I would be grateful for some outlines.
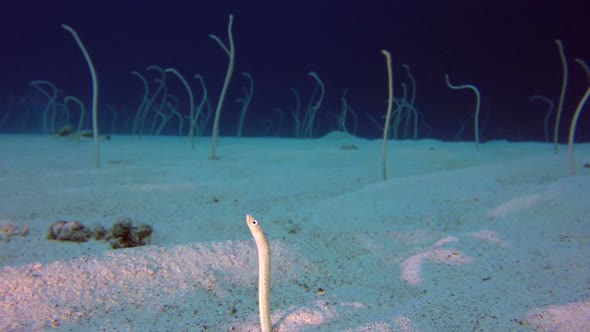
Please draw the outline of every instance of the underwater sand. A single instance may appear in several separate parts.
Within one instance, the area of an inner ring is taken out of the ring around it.
[[[590,161],[590,144],[577,144],[578,175],[570,177],[566,146],[555,156],[551,144],[495,142],[484,143],[477,152],[473,143],[448,143],[432,140],[388,142],[389,181],[381,180],[381,142],[334,133],[315,140],[221,137],[217,160],[209,160],[209,138],[199,138],[193,152],[186,138],[114,136],[111,141],[101,141],[101,169],[94,168],[92,143],[44,136],[0,135],[0,223],[30,228],[27,235],[0,240],[0,331],[258,331],[257,249],[246,224],[246,213],[257,217],[270,241],[272,256],[272,322],[281,331],[590,331],[590,169],[581,166]],[[114,250],[104,241],[73,243],[46,240],[49,224],[59,220],[77,220],[89,226],[96,224],[109,226],[122,216],[154,226],[150,246]],[[354,144],[359,150],[340,149],[343,144]]]

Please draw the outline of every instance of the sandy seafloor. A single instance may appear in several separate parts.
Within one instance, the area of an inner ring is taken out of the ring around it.
[[[260,222],[270,242],[272,255],[272,321],[278,331],[590,331],[590,169],[581,166],[590,161],[590,144],[576,145],[578,175],[570,176],[566,145],[555,156],[552,144],[534,143],[487,142],[476,152],[473,142],[451,143],[432,140],[388,142],[389,180],[383,182],[381,170],[381,142],[333,133],[322,138],[310,140],[266,138],[220,138],[219,160],[209,160],[209,138],[197,138],[195,150],[191,150],[187,138],[114,136],[111,141],[101,142],[101,169],[94,169],[92,143],[45,136],[0,135],[0,222],[22,228],[28,224],[29,234],[0,241],[0,331],[259,331],[257,299],[257,257],[255,244],[246,224],[245,214],[253,214]],[[154,226],[150,246],[113,250],[104,242],[69,243],[46,240],[47,227],[56,220],[78,220],[86,225],[101,224],[107,227],[123,216]],[[341,149],[342,144],[354,144],[359,150]]]

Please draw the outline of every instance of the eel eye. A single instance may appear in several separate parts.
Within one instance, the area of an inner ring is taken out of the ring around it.
[[[256,219],[252,219],[252,224],[254,225],[258,225],[258,221]]]

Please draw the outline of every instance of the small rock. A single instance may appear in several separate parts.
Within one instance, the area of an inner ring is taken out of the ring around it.
[[[81,222],[75,221],[65,221],[61,220],[53,223],[50,227],[47,236],[48,239],[62,241],[80,242],[84,242],[88,241],[91,236],[91,231],[84,226]]]

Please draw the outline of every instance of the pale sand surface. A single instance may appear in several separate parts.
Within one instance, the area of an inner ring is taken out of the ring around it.
[[[193,152],[186,138],[114,136],[111,141],[101,142],[102,168],[94,169],[91,143],[43,136],[0,135],[0,223],[30,228],[28,234],[0,242],[0,331],[257,331],[259,327],[257,300],[257,251],[244,217],[252,213],[261,223],[270,241],[272,256],[272,321],[280,331],[590,331],[590,169],[581,166],[590,161],[590,144],[577,144],[578,175],[570,177],[566,146],[555,156],[550,144],[495,142],[484,143],[478,153],[472,143],[448,143],[432,140],[388,142],[389,181],[381,180],[381,141],[362,140],[334,132],[323,139],[305,140],[262,138],[220,138],[219,160],[209,160],[209,139],[199,138]],[[57,220],[77,220],[87,225],[100,224],[108,226],[122,216],[155,227],[150,246],[113,250],[104,242],[68,243],[46,240],[48,225]],[[339,149],[342,144],[355,144],[359,150]]]

